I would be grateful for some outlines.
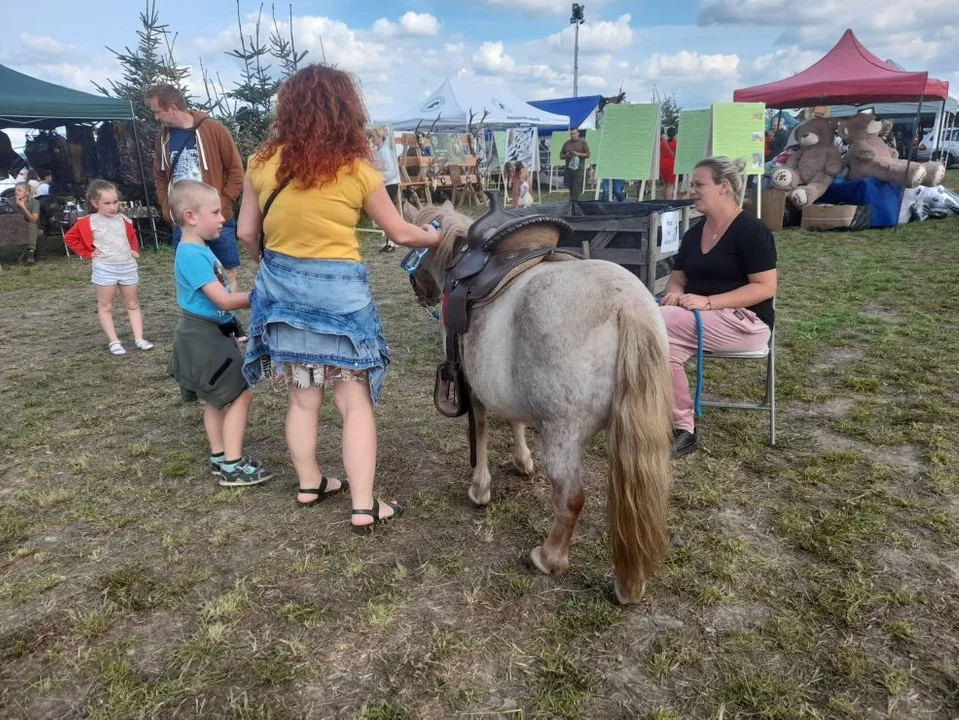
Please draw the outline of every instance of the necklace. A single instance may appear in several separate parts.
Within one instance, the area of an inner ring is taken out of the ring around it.
[[[741,211],[737,211],[728,221],[721,226],[714,232],[710,233],[710,242],[714,242],[718,240],[726,231]]]

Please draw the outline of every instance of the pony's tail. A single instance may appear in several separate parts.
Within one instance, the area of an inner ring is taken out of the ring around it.
[[[667,543],[666,524],[667,502],[671,478],[670,462],[672,391],[667,349],[660,329],[646,311],[635,308],[621,308],[619,312],[619,343],[617,361],[617,377],[610,417],[609,438],[609,520],[616,584],[617,599],[622,603],[639,602],[642,598],[646,581],[653,573],[665,554]]]

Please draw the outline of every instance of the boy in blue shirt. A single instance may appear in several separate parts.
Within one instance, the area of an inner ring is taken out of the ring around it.
[[[271,478],[272,474],[255,461],[242,455],[243,440],[252,393],[242,374],[243,359],[235,337],[241,332],[232,311],[250,307],[249,292],[233,293],[222,265],[206,243],[217,238],[224,223],[219,194],[212,186],[196,180],[180,180],[172,186],[169,197],[171,213],[182,233],[174,264],[178,303],[183,313],[175,333],[174,348],[167,372],[179,382],[184,401],[201,400],[204,404],[204,425],[210,445],[210,467],[222,486],[243,486],[259,484]]]

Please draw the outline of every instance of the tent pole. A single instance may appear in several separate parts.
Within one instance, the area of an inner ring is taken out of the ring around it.
[[[137,131],[135,115],[131,101],[130,105],[131,113],[134,117],[131,123],[141,177],[143,184],[146,206],[150,215],[151,226],[154,239],[155,249],[159,250],[159,246],[156,225],[151,211],[152,205],[150,197],[142,154]]]
[[[914,152],[913,145],[920,127],[921,118],[921,114],[924,98],[924,91],[920,96],[914,123],[907,150],[907,166],[901,187],[898,208],[901,212],[901,208],[906,188],[905,183],[909,175]],[[896,227],[898,227],[898,215],[897,218],[897,223]],[[918,142],[915,146],[918,147]]]

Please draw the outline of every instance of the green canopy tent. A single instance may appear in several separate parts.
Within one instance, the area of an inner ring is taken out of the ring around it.
[[[145,171],[136,133],[135,116],[131,102],[75,90],[37,79],[0,65],[0,129],[11,128],[51,129],[69,124],[91,123],[105,121],[127,121],[132,125],[140,173],[148,206],[149,200]],[[153,232],[156,245],[156,230],[154,225]]]
[[[111,120],[131,121],[135,119],[130,101],[99,96],[60,86],[31,77],[0,65],[0,128],[54,128],[69,122],[87,122]]]

